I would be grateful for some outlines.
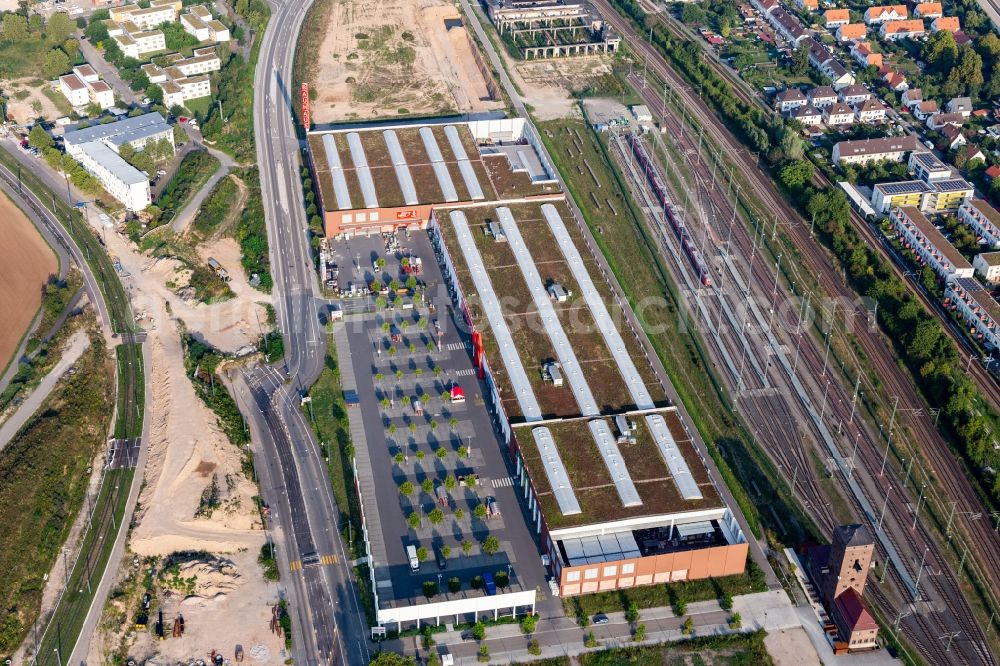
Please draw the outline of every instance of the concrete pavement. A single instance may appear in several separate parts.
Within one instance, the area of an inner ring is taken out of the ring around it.
[[[0,452],[4,449],[11,439],[42,405],[57,383],[65,373],[80,357],[89,345],[90,341],[85,331],[81,330],[72,335],[60,359],[10,418],[0,426]]]

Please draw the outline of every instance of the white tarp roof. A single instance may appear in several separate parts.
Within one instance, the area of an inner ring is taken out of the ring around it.
[[[421,127],[419,132],[431,162],[432,166],[446,202],[453,202],[458,201],[458,195],[433,132],[429,127]]]
[[[494,335],[514,393],[518,401],[526,421],[538,421],[542,419],[542,413],[504,317],[503,312],[472,235],[465,214],[461,211],[451,211],[450,216],[462,252],[469,269],[482,306]]]
[[[681,496],[684,500],[694,500],[704,498],[690,471],[686,460],[677,445],[662,415],[654,414],[645,416],[648,426]]]
[[[445,130],[449,143],[456,158],[461,175],[472,200],[480,200],[485,199],[483,191],[468,156],[462,143],[458,129],[452,125],[447,125]]]
[[[367,208],[376,208],[379,206],[375,187],[368,164],[360,136],[357,132],[352,132],[347,134],[347,138],[352,158],[359,181],[365,206]]]
[[[391,157],[395,171],[406,205],[417,205],[419,202],[405,156],[404,155],[398,138],[394,130],[390,129],[382,132]]]
[[[561,513],[565,516],[581,513],[581,509],[550,430],[545,427],[532,428],[532,435],[540,454],[544,470],[555,497]]]
[[[344,210],[353,208],[343,169],[333,135],[327,134],[323,136],[323,141],[327,163],[329,168],[335,196],[337,209]]]
[[[631,358],[619,333],[589,274],[589,273],[558,212],[552,204],[545,204],[540,207],[580,288],[582,294],[609,349],[638,409],[651,409],[655,406],[635,365]]]

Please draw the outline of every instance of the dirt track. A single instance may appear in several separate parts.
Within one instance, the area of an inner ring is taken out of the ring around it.
[[[58,267],[56,257],[30,221],[4,194],[0,193],[0,232],[4,240],[0,243],[0,294],[0,329],[0,367],[5,367],[17,348],[23,335],[32,321],[41,303],[42,289],[50,275],[56,274]]]

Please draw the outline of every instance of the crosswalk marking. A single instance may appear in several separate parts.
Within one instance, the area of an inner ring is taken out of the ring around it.
[[[325,565],[336,564],[338,561],[337,555],[325,555],[320,558],[321,565]]]
[[[289,563],[289,569],[292,571],[301,570],[302,566],[301,561],[297,560],[296,560]]]
[[[501,478],[492,480],[492,487],[495,488],[511,487],[515,484],[511,476]]]
[[[322,555],[319,560],[319,565],[328,565],[337,564],[339,561],[337,554]],[[303,569],[303,565],[300,560],[296,560],[289,563],[289,569],[292,571],[298,571]]]
[[[458,377],[471,376],[475,374],[476,372],[475,368],[469,368],[465,369],[459,370],[453,374]]]
[[[459,342],[455,343],[450,343],[445,346],[446,350],[452,351],[471,348],[468,344],[463,342]]]

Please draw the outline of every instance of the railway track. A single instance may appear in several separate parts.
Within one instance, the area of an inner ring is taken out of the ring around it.
[[[771,401],[765,406],[760,406],[758,398],[746,399],[739,399],[739,405],[752,424],[763,425],[761,430],[754,430],[759,439],[767,440],[778,445],[768,447],[773,452],[777,451],[776,461],[787,466],[787,470],[804,470],[804,474],[796,476],[795,491],[812,504],[811,513],[818,514],[825,527],[832,530],[833,523],[831,513],[818,487],[817,481],[811,472],[812,465],[808,464],[801,450],[801,443],[787,436],[791,429],[786,424],[795,423],[791,414],[776,409],[775,401]],[[764,261],[752,261],[757,253],[758,237],[751,238],[740,230],[734,236],[731,229],[729,236],[735,240],[742,255],[751,257],[751,272],[754,283],[770,286],[771,275],[769,266],[765,271]],[[819,356],[808,351],[803,355],[804,365],[809,365],[816,376],[821,374]],[[878,464],[873,445],[859,450],[863,453],[868,450],[868,468],[877,468]],[[964,600],[957,593],[957,587],[947,588],[952,603],[963,604]],[[677,126],[670,126],[668,117],[668,127],[673,138],[684,137]],[[901,500],[893,498],[894,510],[905,512],[905,507]],[[717,240],[722,236],[718,233],[708,233],[706,228],[706,240]],[[937,653],[940,647],[932,644],[926,646],[929,653]],[[901,547],[897,537],[892,537],[897,549]],[[703,180],[698,189],[702,192],[705,188]],[[822,374],[826,374],[826,363],[824,359]],[[746,390],[755,388],[747,381]],[[698,154],[697,150],[688,150],[689,154]],[[925,540],[930,536],[922,533]],[[814,346],[807,344],[807,350]],[[844,422],[848,418],[845,413]]]
[[[612,23],[621,30],[626,30],[634,36],[633,48],[643,51],[649,68],[671,84],[670,93],[681,101],[702,127],[713,128],[713,138],[743,166],[742,173],[760,199],[767,215],[775,219],[800,220],[798,214],[774,190],[769,177],[758,170],[747,151],[732,138],[723,124],[708,110],[679,77],[666,67],[657,54],[619,15],[608,15]],[[892,350],[880,333],[863,327],[854,333],[866,355],[864,363],[858,362],[858,370],[867,384],[866,396],[897,396],[911,412],[924,406],[923,400],[915,391],[909,378],[896,366]],[[917,448],[931,459],[930,471],[923,471],[932,488],[948,488],[963,506],[980,506],[979,499],[971,489],[961,467],[928,417],[907,424],[914,432],[914,442],[908,453],[915,457]],[[838,275],[839,270],[811,236],[805,224],[800,221],[783,226],[802,255],[805,266],[811,275]],[[970,521],[968,513],[959,513],[958,521],[974,542],[977,555],[983,560],[977,570],[997,570],[996,565],[1000,563],[999,542],[987,521]],[[841,280],[829,280],[827,284],[835,298],[853,300],[858,296]],[[861,369],[873,362],[878,369],[882,387],[875,386]],[[982,577],[995,597],[1000,591],[1000,581],[989,575]],[[875,417],[879,416],[878,409],[873,403],[867,408]],[[610,10],[605,0],[598,0],[598,4]],[[939,500],[945,508],[949,500]],[[664,102],[651,106],[664,107]],[[870,240],[871,229],[866,229]]]

